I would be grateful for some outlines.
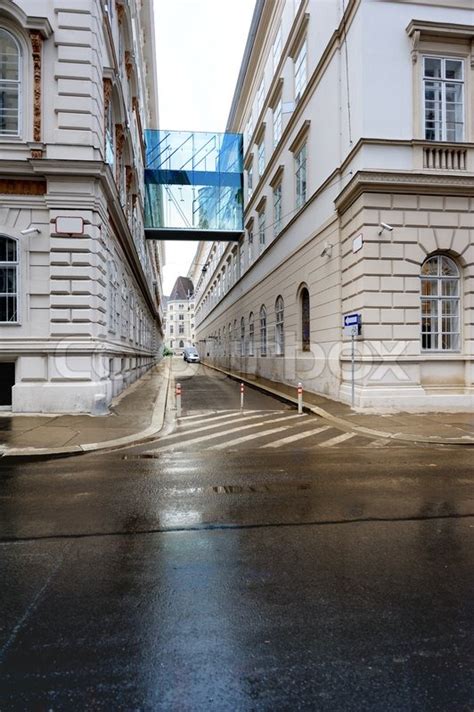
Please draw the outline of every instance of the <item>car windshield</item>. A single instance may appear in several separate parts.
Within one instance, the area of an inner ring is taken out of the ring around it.
[[[187,353],[190,355],[198,355],[198,353],[196,349],[193,349],[191,348],[187,350]]]

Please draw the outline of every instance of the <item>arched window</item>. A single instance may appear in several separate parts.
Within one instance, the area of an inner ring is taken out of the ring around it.
[[[245,356],[245,321],[244,317],[241,318],[240,327],[240,353],[241,357]]]
[[[301,343],[303,351],[310,351],[310,301],[308,289],[304,286],[300,292],[300,303],[301,325]]]
[[[252,311],[249,316],[249,332],[248,351],[248,355],[253,357],[254,353],[254,316]]]
[[[458,267],[452,259],[444,255],[434,255],[424,262],[421,269],[421,337],[423,350],[438,351],[455,351],[460,349],[460,277]]]
[[[266,309],[263,304],[260,309],[259,318],[260,316],[260,350],[261,356],[266,356],[267,352],[267,318]]]
[[[19,44],[13,36],[9,32],[4,29],[0,29],[0,135],[18,136],[20,133],[20,127],[21,77],[21,56]]]
[[[4,236],[0,236],[0,323],[14,323],[18,322],[18,246],[16,240]]]
[[[275,304],[276,327],[275,330],[275,351],[276,355],[284,355],[284,303],[283,299],[280,294],[277,298]]]
[[[181,340],[179,342],[179,348],[184,348],[184,342],[185,341]]]

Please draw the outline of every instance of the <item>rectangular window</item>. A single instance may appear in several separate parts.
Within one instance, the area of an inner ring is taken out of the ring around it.
[[[282,28],[280,23],[277,31],[273,45],[272,49],[273,63],[273,68],[275,72],[277,66],[281,56],[282,44]]]
[[[264,249],[265,243],[265,212],[262,210],[258,215],[258,219],[259,241],[259,249],[261,253]]]
[[[294,64],[295,99],[296,103],[299,100],[305,88],[307,81],[307,43],[305,39],[295,59]]]
[[[282,101],[281,96],[277,103],[273,109],[273,142],[275,147],[281,137],[282,133]]]
[[[259,115],[263,108],[264,98],[265,87],[264,86],[264,81],[263,78],[257,92],[257,115]]]
[[[248,198],[250,199],[251,196],[253,191],[253,167],[254,166],[250,165],[247,171],[247,180]]]
[[[249,229],[248,234],[248,264],[250,265],[252,261],[252,255],[253,235],[253,231]]]
[[[179,329],[178,331],[179,335],[183,335],[185,331],[184,326],[184,324],[179,324]]]
[[[239,276],[242,276],[244,272],[244,246],[240,244],[239,249],[239,267],[240,273],[239,271]],[[237,265],[237,260],[236,263]]]
[[[251,115],[248,120],[246,125],[245,132],[245,146],[247,149],[250,145],[251,140],[253,132],[253,120],[252,115]]]
[[[464,62],[458,59],[423,57],[424,113],[425,139],[435,141],[446,141],[455,142],[464,141]]]
[[[306,201],[306,169],[307,153],[306,142],[295,155],[295,165],[296,187],[296,208],[299,209]]]
[[[274,234],[276,235],[280,232],[281,228],[282,210],[282,187],[280,183],[279,185],[274,188],[273,192],[274,214]]]
[[[265,168],[265,154],[264,139],[262,139],[262,140],[258,147],[257,157],[258,159],[258,171],[260,177],[263,173]]]
[[[184,321],[184,314],[180,314],[178,315],[179,317],[179,321]]]

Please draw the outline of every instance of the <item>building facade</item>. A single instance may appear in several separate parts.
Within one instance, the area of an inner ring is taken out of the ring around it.
[[[306,389],[351,403],[353,379],[355,407],[418,410],[465,409],[473,406],[474,182],[474,33],[472,0],[350,0],[346,3],[321,0],[260,0],[257,4],[226,130],[244,133],[245,195],[245,234],[239,244],[202,245],[194,264],[197,340],[205,340],[210,361],[227,368],[291,384],[301,381]],[[343,328],[344,316],[360,314],[361,330],[356,339],[354,372],[351,366],[351,338]]]
[[[0,0],[0,362],[1,406],[17,412],[97,412],[155,362],[162,343],[161,284],[162,247],[156,242],[144,242],[143,129],[158,124],[153,4],[136,0],[50,0]]]
[[[175,284],[169,297],[164,298],[166,302],[165,319],[165,340],[166,346],[178,355],[182,355],[184,348],[195,345],[194,291],[192,281],[187,277],[177,277]]]

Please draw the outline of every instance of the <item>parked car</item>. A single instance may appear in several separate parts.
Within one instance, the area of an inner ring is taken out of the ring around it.
[[[198,352],[196,348],[194,347],[186,347],[183,353],[183,357],[184,361],[191,363],[199,363],[200,361],[200,357]]]

